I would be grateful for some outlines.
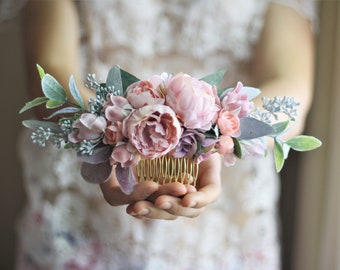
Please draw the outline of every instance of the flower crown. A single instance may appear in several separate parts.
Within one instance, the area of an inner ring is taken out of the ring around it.
[[[111,67],[105,83],[98,82],[94,74],[87,75],[87,87],[95,91],[95,96],[85,104],[76,86],[73,76],[69,79],[69,90],[74,100],[67,98],[66,92],[57,80],[38,66],[44,97],[39,97],[25,104],[20,113],[44,103],[49,110],[62,107],[46,118],[47,121],[29,120],[23,121],[23,125],[34,130],[31,137],[34,143],[44,147],[48,141],[58,148],[74,149],[82,162],[81,173],[84,179],[90,182],[99,183],[105,182],[109,178],[113,165],[115,165],[116,175],[123,191],[130,194],[136,179],[132,168],[144,159],[155,159],[166,156],[177,158],[188,158],[197,164],[206,159],[213,153],[217,152],[223,156],[225,165],[230,166],[234,165],[237,159],[244,159],[250,157],[264,157],[267,152],[266,137],[274,139],[274,156],[277,172],[281,170],[290,149],[298,151],[307,151],[320,147],[321,143],[316,137],[302,135],[286,140],[281,137],[289,127],[290,122],[295,120],[299,103],[290,97],[269,99],[262,97],[263,109],[255,108],[252,100],[262,92],[258,88],[246,87],[240,82],[233,88],[218,88],[225,74],[225,70],[220,70],[201,79],[182,73],[173,75],[165,73],[141,80],[118,66]],[[286,121],[277,121],[279,113],[286,116]],[[57,123],[48,120],[59,116]]]

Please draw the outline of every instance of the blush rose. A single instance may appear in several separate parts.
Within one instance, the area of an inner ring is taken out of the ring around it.
[[[233,113],[222,108],[218,115],[217,124],[221,134],[229,136],[233,136],[236,137],[240,135],[240,121],[238,117]]]
[[[164,84],[161,76],[154,75],[150,79],[134,83],[129,86],[126,91],[126,97],[133,107],[137,109],[147,105],[164,104],[164,96],[162,92],[163,84]]]

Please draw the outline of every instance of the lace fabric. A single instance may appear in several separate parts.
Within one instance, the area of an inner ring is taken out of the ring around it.
[[[196,269],[263,269],[274,270],[280,268],[276,204],[278,199],[279,189],[278,177],[274,169],[272,155],[264,159],[242,161],[232,168],[222,168],[223,186],[221,198],[196,219],[180,218],[174,221],[138,220],[126,215],[124,207],[111,207],[104,201],[99,187],[85,182],[79,175],[79,163],[72,152],[51,148],[42,149],[30,142],[29,132],[24,132],[19,147],[24,169],[24,174],[29,203],[20,221],[18,231],[19,238],[18,269]],[[82,30],[83,72],[93,72],[104,79],[112,64],[119,64],[124,68],[141,77],[164,71],[171,72],[183,71],[196,76],[205,75],[220,68],[228,68],[226,84],[232,84],[239,80],[246,82],[252,79],[247,68],[252,59],[253,49],[259,37],[268,1],[260,0],[238,1],[228,0],[204,1],[177,0],[171,1],[149,0],[130,1],[118,0],[102,0],[98,1],[78,1],[78,6]]]

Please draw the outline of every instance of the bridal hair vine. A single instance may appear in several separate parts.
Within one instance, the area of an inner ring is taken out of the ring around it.
[[[46,121],[24,120],[22,125],[33,130],[31,137],[33,141],[43,148],[48,142],[57,147],[75,150],[77,157],[82,161],[81,174],[85,180],[94,183],[103,183],[108,179],[114,165],[117,179],[123,192],[130,194],[136,181],[153,180],[161,184],[166,182],[183,181],[184,174],[190,174],[196,182],[200,163],[216,152],[222,155],[226,166],[233,166],[238,159],[266,156],[268,149],[265,138],[274,139],[274,150],[275,164],[277,172],[281,171],[290,149],[298,151],[309,151],[321,146],[321,141],[312,136],[301,135],[285,140],[281,137],[289,128],[291,122],[296,120],[298,102],[292,97],[276,97],[272,99],[262,97],[263,104],[262,108],[254,107],[253,99],[261,94],[260,89],[244,86],[240,81],[232,88],[218,88],[226,71],[221,70],[200,79],[184,73],[170,74],[164,72],[141,80],[116,65],[111,68],[105,82],[99,82],[94,74],[88,74],[86,86],[94,91],[94,96],[85,103],[78,90],[72,75],[69,82],[70,99],[60,83],[52,76],[44,71],[41,66],[37,65],[44,95],[26,103],[19,113],[45,103],[47,109],[54,109],[53,113],[45,118]]]

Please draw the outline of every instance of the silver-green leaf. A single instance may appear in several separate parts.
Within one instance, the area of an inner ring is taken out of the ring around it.
[[[308,151],[313,150],[321,146],[322,144],[322,142],[318,139],[312,136],[302,135],[300,135],[288,140],[286,143],[294,150],[297,151]]]
[[[220,85],[221,82],[226,72],[226,69],[223,69],[211,74],[210,74],[206,76],[201,79],[209,84],[217,86]]]
[[[113,66],[110,70],[107,77],[106,84],[107,87],[113,87],[116,95],[123,96],[123,84],[120,70],[119,66],[115,65],[117,66]]]
[[[67,108],[63,108],[55,112],[46,118],[46,119],[50,119],[58,115],[60,115],[72,113],[76,113],[80,111],[80,108],[72,107],[65,107]]]
[[[278,172],[280,172],[283,167],[285,159],[284,155],[284,151],[281,143],[276,140],[274,140],[274,154],[276,170]]]
[[[43,68],[38,64],[36,66],[41,80],[45,75],[45,72]]]
[[[240,124],[241,134],[238,138],[238,139],[249,140],[261,137],[266,136],[273,133],[275,131],[274,130],[270,125],[251,117],[244,117],[240,118]]]
[[[75,80],[73,74],[70,78],[69,82],[69,86],[70,92],[72,96],[77,103],[81,108],[84,108],[84,103],[79,91],[76,85]]]
[[[57,108],[61,106],[65,103],[65,101],[59,100],[48,100],[46,103],[46,108],[51,109]]]
[[[66,93],[65,91],[58,81],[52,76],[48,74],[47,74],[42,78],[41,83],[43,92],[46,97],[52,100],[66,101]]]
[[[49,99],[45,97],[38,97],[33,100],[28,102],[24,105],[25,106],[21,108],[19,112],[20,114],[32,108],[47,102]]]
[[[40,127],[42,127],[46,129],[50,129],[52,133],[61,133],[63,132],[59,125],[57,123],[45,121],[33,120],[25,120],[21,122],[24,126],[33,130],[37,130]]]

